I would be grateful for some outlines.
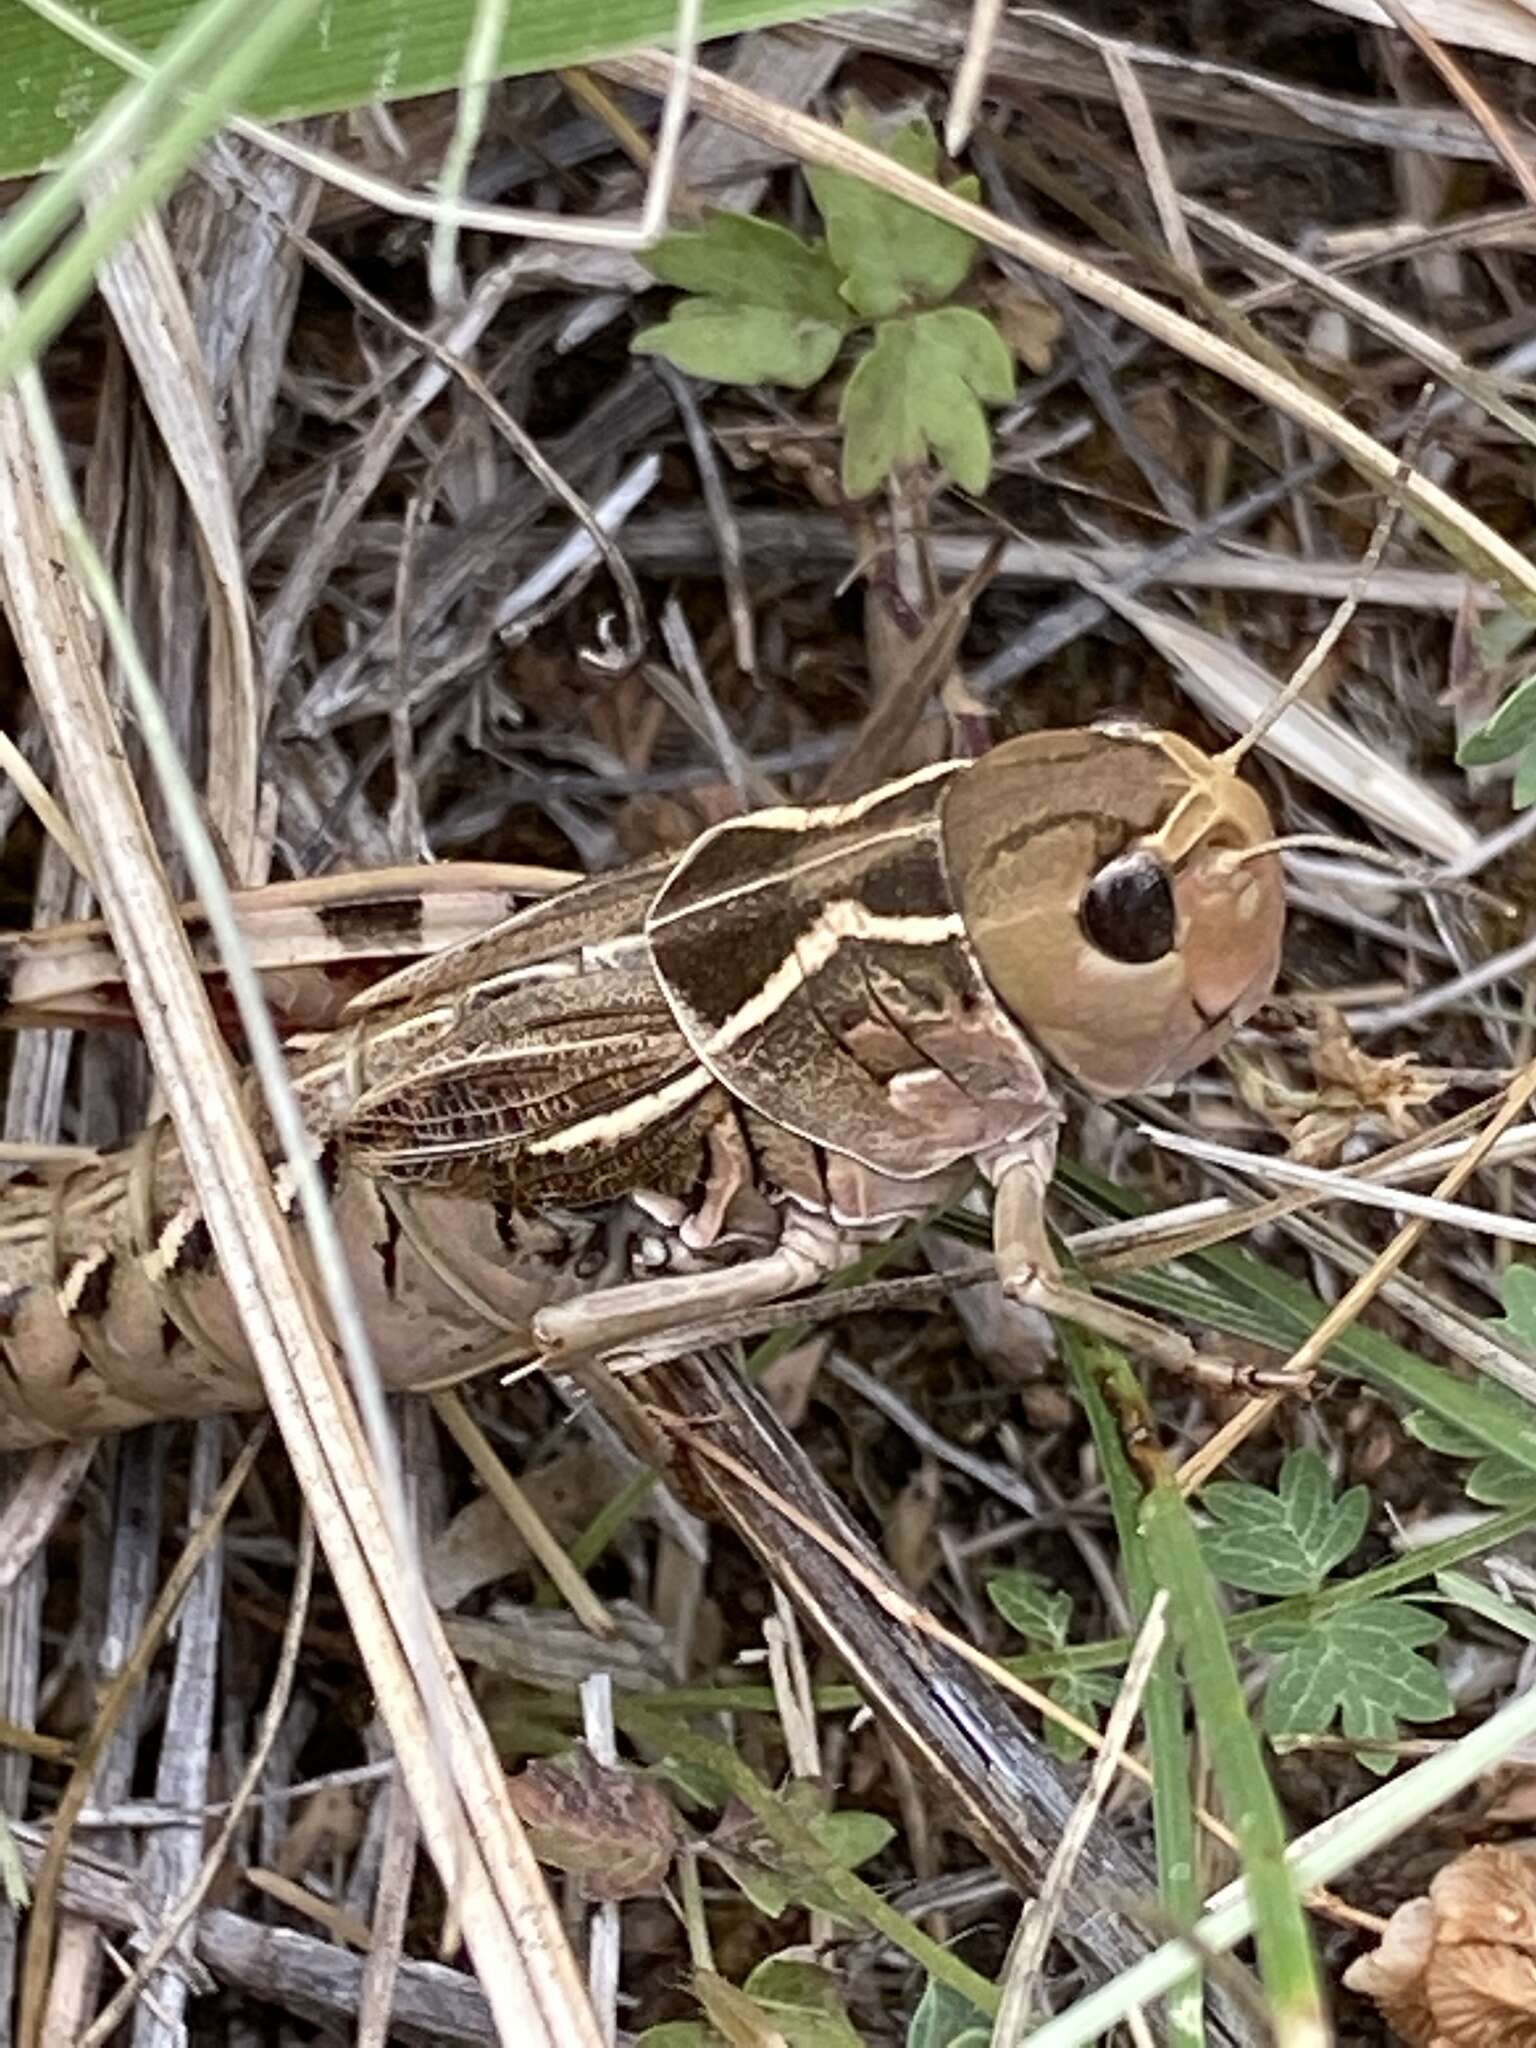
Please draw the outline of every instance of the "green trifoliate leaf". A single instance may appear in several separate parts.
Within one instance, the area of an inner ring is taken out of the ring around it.
[[[856,368],[845,390],[840,416],[844,429],[843,486],[851,498],[866,496],[900,465],[920,463],[930,451],[965,489],[980,494],[990,476],[990,435],[983,403],[1005,403],[1014,393],[1013,363],[995,327],[984,315],[966,308],[947,308],[881,323],[873,347]]]
[[[946,301],[965,279],[977,246],[972,236],[848,173],[823,167],[806,167],[807,180],[827,228],[829,250],[843,280],[842,292],[849,305],[867,318],[881,319],[912,307]],[[934,181],[938,162],[938,141],[927,118],[916,118],[882,137],[866,112],[854,106],[844,115],[844,131],[853,139],[873,147],[923,177]],[[967,201],[979,197],[979,181],[965,176],[948,189]]]
[[[1119,1685],[1115,1677],[1102,1671],[1068,1672],[1050,1681],[1047,1695],[1053,1703],[1085,1724],[1097,1728],[1099,1724],[1099,1709],[1112,1703],[1118,1694]],[[1057,1721],[1046,1720],[1044,1731],[1047,1743],[1053,1753],[1064,1762],[1076,1762],[1086,1751],[1083,1740]]]
[[[679,301],[664,324],[643,330],[632,342],[633,353],[661,355],[687,374],[734,384],[774,383],[794,389],[808,388],[826,375],[855,316],[840,295],[840,280],[823,244],[808,244],[786,229],[742,215],[721,214],[701,230],[668,236],[642,258],[658,280],[697,294]]]

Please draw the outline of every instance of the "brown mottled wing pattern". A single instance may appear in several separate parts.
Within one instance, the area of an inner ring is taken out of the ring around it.
[[[576,1205],[606,1201],[640,1186],[681,1193],[698,1178],[703,1127],[720,1110],[720,1092],[689,1048],[648,971],[591,970],[580,975],[533,981],[469,1010],[407,1074],[361,1093],[340,1135],[347,1162],[369,1174],[413,1186],[443,1188],[463,1196],[488,1195],[515,1203],[558,1202]]]
[[[658,893],[645,924],[657,975],[694,1053],[730,1092],[766,1118],[894,1178],[925,1176],[1033,1128],[1051,1111],[1044,1077],[1027,1042],[1000,1009],[978,970],[945,872],[940,824],[942,792],[963,764],[944,763],[841,807],[767,810],[713,829],[683,856]]]
[[[604,946],[640,931],[647,906],[671,867],[674,856],[662,853],[612,874],[592,878],[524,908],[485,931],[383,979],[352,1000],[350,1011],[355,1015],[471,989],[479,991],[481,1001],[498,992],[508,978],[579,950]]]

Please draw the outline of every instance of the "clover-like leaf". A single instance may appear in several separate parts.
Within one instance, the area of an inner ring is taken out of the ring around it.
[[[993,1575],[986,1583],[987,1595],[1002,1618],[1025,1639],[1053,1649],[1064,1648],[1068,1640],[1074,1603],[1071,1593],[1056,1589],[1039,1574],[1023,1569],[1010,1569]],[[1111,1703],[1118,1693],[1118,1681],[1110,1674],[1098,1671],[1068,1671],[1049,1681],[1048,1695],[1052,1702],[1079,1720],[1097,1727],[1100,1707]],[[1084,1752],[1083,1740],[1058,1722],[1047,1720],[1044,1731],[1048,1745],[1062,1761],[1077,1761]]]
[[[1316,1591],[1336,1565],[1353,1551],[1364,1533],[1370,1509],[1368,1489],[1357,1486],[1335,1500],[1326,1465],[1316,1451],[1298,1450],[1287,1458],[1275,1492],[1243,1482],[1212,1482],[1201,1496],[1216,1525],[1201,1530],[1201,1545],[1212,1572],[1226,1584],[1273,1596]]]
[[[971,235],[851,174],[821,166],[807,166],[806,177],[827,229],[829,251],[842,277],[842,293],[848,304],[867,318],[880,319],[916,306],[937,304],[949,298],[963,282],[978,246]],[[882,136],[866,112],[854,105],[845,112],[844,131],[853,139],[869,145],[926,179],[936,180],[938,143],[927,117],[918,117]],[[979,196],[979,180],[967,175],[948,189],[970,201]]]
[[[1280,1619],[1259,1625],[1250,1640],[1256,1649],[1277,1656],[1265,1691],[1264,1724],[1272,1739],[1324,1734],[1337,1719],[1363,1762],[1373,1769],[1390,1768],[1392,1759],[1373,1746],[1393,1740],[1400,1722],[1426,1722],[1443,1718],[1454,1710],[1445,1682],[1435,1665],[1417,1652],[1444,1634],[1446,1623],[1406,1600],[1374,1600],[1311,1619]]]
[[[979,494],[990,476],[991,444],[983,403],[1005,403],[1014,393],[1013,364],[995,327],[981,314],[966,308],[946,308],[880,323],[874,344],[847,382],[840,413],[845,435],[842,471],[843,488],[853,499],[867,495],[899,466],[920,462],[930,450],[964,488]]]
[[[1027,1640],[1058,1649],[1067,1643],[1074,1603],[1071,1593],[1053,1588],[1042,1576],[1025,1569],[1009,1569],[989,1576],[984,1590],[1004,1622]]]
[[[1457,748],[1457,762],[1463,766],[1478,767],[1492,765],[1516,755],[1536,741],[1536,673],[1520,682],[1484,725],[1465,736]]]
[[[957,1990],[931,1978],[908,2023],[904,2048],[984,2048],[993,2031],[987,2017]]]
[[[826,374],[854,317],[840,291],[840,276],[823,243],[810,244],[783,227],[739,214],[721,213],[701,229],[666,236],[642,258],[657,279],[695,295],[678,301],[665,324],[642,330],[630,344],[635,354],[659,354],[689,374],[732,384],[777,383],[797,390],[809,387]]]
[[[856,1809],[846,1809],[817,1815],[809,1823],[810,1829],[824,1850],[844,1869],[853,1870],[877,1855],[892,1839],[895,1833],[893,1825],[881,1815]]]
[[[799,390],[815,385],[831,367],[843,338],[843,329],[816,317],[773,306],[735,304],[715,298],[679,300],[666,323],[636,333],[631,344],[632,353],[660,355],[688,374],[719,383],[746,385],[769,383]]]

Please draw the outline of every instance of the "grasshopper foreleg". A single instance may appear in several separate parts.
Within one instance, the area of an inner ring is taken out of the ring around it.
[[[1013,1147],[984,1165],[995,1186],[994,1245],[999,1281],[1010,1298],[1078,1325],[1166,1369],[1228,1389],[1238,1386],[1274,1387],[1302,1384],[1279,1373],[1250,1372],[1223,1358],[1202,1352],[1190,1339],[1129,1308],[1104,1300],[1065,1280],[1045,1226],[1045,1199],[1054,1164],[1055,1132],[1051,1130]]]

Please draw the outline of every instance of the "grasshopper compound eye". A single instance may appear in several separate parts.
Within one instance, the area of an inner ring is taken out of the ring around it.
[[[1174,949],[1177,932],[1177,916],[1172,883],[1166,865],[1154,853],[1138,851],[1109,862],[1092,880],[1082,898],[1079,912],[1083,930],[1098,950],[1112,960],[1137,965],[1159,961]]]

